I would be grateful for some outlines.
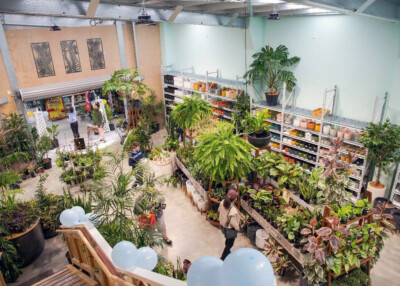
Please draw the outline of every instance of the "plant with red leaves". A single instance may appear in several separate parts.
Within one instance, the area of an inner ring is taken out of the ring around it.
[[[395,206],[388,201],[383,204],[384,205],[379,204],[373,209],[373,213],[374,213],[373,217],[375,221],[383,225],[390,230],[391,230],[395,229],[395,227],[391,222],[390,220],[392,220],[394,216],[389,213],[386,211],[395,208]]]
[[[339,227],[339,220],[338,216],[328,217],[327,220],[330,226],[322,227],[316,230],[317,220],[314,218],[311,219],[309,224],[305,224],[306,228],[302,229],[300,233],[303,235],[308,236],[308,242],[304,245],[303,249],[308,252],[314,254],[315,260],[321,264],[325,264],[329,246],[335,254],[343,243],[342,239],[338,236],[339,234],[346,235],[353,235],[350,231],[344,227]]]

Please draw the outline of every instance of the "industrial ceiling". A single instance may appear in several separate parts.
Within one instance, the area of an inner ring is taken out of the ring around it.
[[[144,2],[147,12],[155,22],[169,22],[189,24],[217,25],[242,28],[246,27],[246,17],[268,17],[273,11],[279,13],[280,17],[340,14],[353,14],[371,17],[397,23],[400,23],[400,0],[265,0],[151,0],[29,0],[20,0],[16,1],[0,0],[0,19],[4,25],[17,25],[49,26],[53,21],[62,26],[73,26],[99,24],[106,24],[110,21],[135,21]],[[100,21],[90,23],[89,19],[96,19]]]

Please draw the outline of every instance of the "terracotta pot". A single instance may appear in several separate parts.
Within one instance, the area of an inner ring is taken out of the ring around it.
[[[344,134],[344,131],[340,130],[341,131],[338,131],[337,135],[339,138],[343,138]]]
[[[311,121],[309,123],[308,121],[307,128],[310,130],[314,130],[315,128],[315,122]]]
[[[278,113],[276,117],[276,120],[281,122],[282,120],[282,114],[280,113]]]
[[[348,131],[345,132],[344,137],[345,140],[351,140],[353,136],[353,132],[348,130]]]
[[[323,128],[323,133],[327,135],[331,134],[330,133],[330,129],[331,129],[329,125],[325,126]]]
[[[285,152],[289,153],[290,148],[289,147],[285,147]]]
[[[295,164],[295,159],[293,158],[289,158],[289,162],[293,164]]]

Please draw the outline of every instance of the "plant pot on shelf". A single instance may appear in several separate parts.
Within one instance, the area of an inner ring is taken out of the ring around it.
[[[45,241],[41,226],[39,218],[29,229],[28,228],[25,232],[12,234],[11,236],[6,237],[6,239],[11,241],[14,244],[18,254],[22,260],[22,267],[26,266],[30,264],[37,259],[44,249]]]
[[[115,129],[115,125],[112,123],[110,123],[109,126],[110,131],[114,131]]]
[[[383,189],[382,187],[376,187],[374,183],[375,182],[369,182],[367,188],[367,190],[371,191],[372,196],[371,200],[373,204],[374,202],[374,200],[379,197],[384,197],[386,189],[386,186],[383,185]]]
[[[279,92],[268,92],[264,95],[266,95],[266,101],[268,106],[274,106],[278,105],[278,102]]]
[[[309,121],[307,125],[307,128],[310,130],[314,130],[315,128],[315,122],[311,121]]]
[[[266,131],[262,131],[264,132],[258,133],[255,132],[248,134],[248,139],[249,143],[258,148],[260,148],[268,145],[272,137],[270,133]]]
[[[43,164],[44,169],[45,169],[47,170],[52,168],[52,162],[51,158],[48,158],[44,159],[44,166]]]

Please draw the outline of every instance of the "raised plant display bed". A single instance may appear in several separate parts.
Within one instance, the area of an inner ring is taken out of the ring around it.
[[[291,243],[276,229],[261,216],[257,211],[250,207],[248,203],[245,200],[241,199],[240,202],[243,209],[258,223],[283,247],[294,260],[298,268],[302,269],[303,265],[303,255],[300,250]]]
[[[194,186],[197,191],[201,194],[204,199],[207,199],[207,193],[204,189],[193,177],[177,156],[175,159],[176,165],[177,165],[179,169],[181,169],[184,174],[186,175],[189,180]]]

